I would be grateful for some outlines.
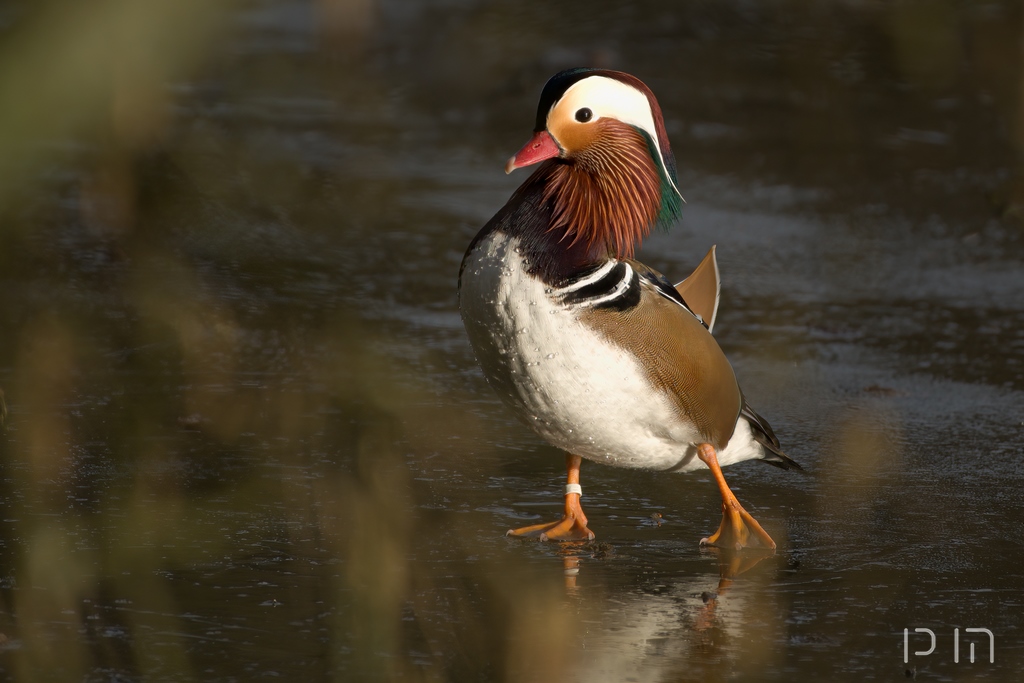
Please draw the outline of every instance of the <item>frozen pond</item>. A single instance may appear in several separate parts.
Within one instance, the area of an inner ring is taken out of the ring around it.
[[[61,21],[25,6],[0,15],[10,48],[3,59],[36,79],[1,120],[0,272],[0,384],[7,409],[0,440],[0,681],[581,681],[1016,680],[1024,666],[1024,70],[1020,3],[729,2],[541,4],[455,0],[415,10],[396,0],[253,1],[218,12],[191,1],[126,18],[109,80],[88,78],[90,58],[102,67],[107,26],[82,20],[69,43]],[[530,136],[540,87],[558,69],[585,64],[623,69],[651,85],[664,111],[687,203],[681,224],[648,240],[638,258],[678,280],[716,243],[724,286],[716,333],[748,396],[805,474],[745,462],[725,470],[736,493],[780,545],[775,555],[729,555],[697,547],[720,520],[719,494],[708,474],[662,475],[583,464],[585,506],[596,542],[560,545],[505,539],[505,529],[553,517],[560,507],[564,456],[518,424],[483,381],[458,316],[455,281],[465,247],[526,175],[504,176],[503,163]],[[0,93],[10,94],[22,77],[0,72]]]

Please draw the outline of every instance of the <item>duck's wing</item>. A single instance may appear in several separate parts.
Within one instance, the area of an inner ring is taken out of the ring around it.
[[[731,366],[717,343],[703,323],[666,279],[655,271],[635,261],[627,261],[639,277],[629,283],[629,289],[617,299],[589,309],[580,319],[634,356],[646,373],[653,387],[665,392],[673,402],[681,420],[692,425],[703,439],[717,448],[723,447],[731,438],[743,404],[742,397]]]
[[[716,258],[716,247],[712,246],[709,251],[691,275],[682,281],[675,285],[675,289],[685,302],[688,307],[703,320],[709,331],[713,331],[720,298],[720,275]]]

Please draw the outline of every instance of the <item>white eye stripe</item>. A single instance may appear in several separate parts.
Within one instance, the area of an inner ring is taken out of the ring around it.
[[[655,149],[662,166],[667,168],[661,153],[661,141],[653,117],[651,106],[645,93],[621,81],[604,76],[590,76],[579,81],[570,86],[559,101],[553,106],[549,118],[555,110],[568,111],[568,116],[574,119],[576,112],[584,108],[591,109],[592,115],[587,124],[592,123],[603,117],[613,118],[627,124],[634,125],[647,133],[654,142]],[[669,181],[678,194],[678,189],[670,177]]]
[[[587,108],[593,112],[593,120],[602,117],[610,117],[641,128],[650,134],[654,140],[658,141],[657,131],[646,95],[638,90],[620,81],[602,76],[592,76],[578,81],[568,88],[556,106],[574,114],[580,109]]]

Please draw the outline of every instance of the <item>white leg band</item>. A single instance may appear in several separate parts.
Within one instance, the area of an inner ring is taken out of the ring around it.
[[[578,484],[571,483],[565,485],[565,495],[575,494],[580,495],[582,494],[582,487]]]

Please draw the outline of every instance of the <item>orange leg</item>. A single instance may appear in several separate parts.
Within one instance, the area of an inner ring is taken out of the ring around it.
[[[697,446],[697,455],[710,469],[719,487],[722,499],[723,520],[718,530],[712,536],[701,540],[700,544],[737,549],[747,547],[752,535],[760,545],[772,550],[776,549],[776,544],[760,525],[741,505],[729,488],[719,465],[714,448],[710,444],[704,443]]]
[[[538,537],[542,541],[569,541],[590,540],[595,537],[594,533],[587,528],[587,519],[581,507],[579,493],[566,493],[564,515],[560,521],[527,526],[517,529],[509,530],[506,535],[521,537]],[[567,466],[567,484],[579,486],[579,473],[582,457],[571,454],[567,454],[566,462]]]

